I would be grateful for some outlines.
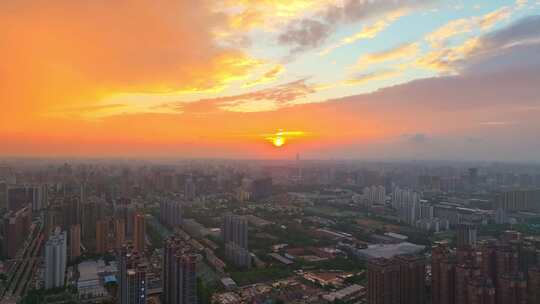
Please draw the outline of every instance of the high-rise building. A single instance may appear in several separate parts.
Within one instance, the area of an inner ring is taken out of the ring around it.
[[[523,274],[506,274],[499,277],[499,286],[497,289],[497,295],[498,299],[497,303],[512,304],[527,304],[527,281]],[[528,303],[534,303],[533,301]]]
[[[477,238],[477,227],[473,224],[467,223],[463,223],[458,225],[457,230],[457,247],[460,248],[471,246],[476,246]]]
[[[528,271],[528,282],[527,286],[528,290],[528,303],[540,303],[540,267],[531,267]]]
[[[238,267],[247,268],[251,267],[251,256],[249,252],[246,248],[241,247],[237,244],[233,242],[230,242],[225,245],[225,254],[228,260]]]
[[[100,220],[96,223],[96,253],[105,253],[111,250],[118,249],[122,247],[125,243],[125,223],[123,219],[114,219],[108,216],[107,218]]]
[[[7,198],[8,210],[13,211],[17,211],[25,206],[30,205],[33,210],[38,211],[46,207],[47,201],[47,187],[44,185],[40,186],[30,185],[15,185],[11,186],[7,186]]]
[[[190,176],[185,180],[184,189],[184,198],[189,201],[193,200],[196,196],[196,185],[194,181],[192,176]]]
[[[382,258],[368,260],[368,304],[401,304],[401,288],[400,269],[400,265],[394,260]]]
[[[85,245],[89,250],[94,251],[96,248],[96,234],[97,228],[96,226],[97,222],[101,220],[103,216],[103,211],[104,201],[96,197],[91,197],[86,200],[82,206],[82,240]]]
[[[182,224],[182,206],[181,202],[173,200],[164,200],[160,202],[160,220],[162,224],[170,228],[176,227]]]
[[[255,200],[259,200],[267,198],[271,196],[272,194],[273,182],[272,178],[268,177],[264,178],[260,178],[253,181],[252,186],[252,193],[251,197]]]
[[[164,250],[163,271],[163,295],[164,303],[169,304],[197,304],[197,288],[196,267],[198,259],[197,255],[193,253],[191,246],[180,238],[173,236],[165,241]]]
[[[143,252],[145,249],[145,218],[143,214],[139,213],[135,213],[134,215],[133,242],[134,248],[139,252]]]
[[[247,249],[248,247],[248,222],[246,218],[241,216],[235,215],[226,215],[223,217],[222,236],[223,240],[225,244],[231,242],[236,244],[240,247]]]
[[[235,265],[239,267],[251,267],[250,256],[248,249],[248,220],[244,217],[233,215],[225,215],[223,219],[222,236],[225,246],[225,251],[227,259]]]
[[[76,225],[80,225],[82,222],[82,211],[80,198],[77,196],[68,196],[70,197],[65,197],[62,203],[63,222],[63,226],[67,231],[71,226]]]
[[[81,256],[81,226],[78,224],[70,227],[69,236],[69,249],[70,247],[69,254],[70,260],[74,260]]]
[[[6,181],[2,180],[0,180],[0,210],[7,209],[8,206],[7,201],[7,191],[8,185]]]
[[[467,294],[467,304],[496,304],[496,291],[493,283],[491,279],[481,276],[479,276],[470,281],[468,285]]]
[[[504,192],[498,195],[496,202],[497,202],[497,207],[504,210],[515,211],[540,211],[540,204],[537,203],[540,202],[540,189],[536,189],[532,190],[517,190]]]
[[[432,262],[431,266],[432,272],[432,282],[431,286],[432,290],[432,303],[449,304],[454,304],[455,288],[455,264],[451,256],[451,252],[447,243],[436,243],[432,249]]]
[[[30,206],[26,206],[16,211],[10,211],[4,216],[3,223],[3,234],[4,242],[2,247],[3,251],[3,255],[7,258],[12,258],[16,256],[17,252],[23,244],[28,234],[32,219],[32,215]]]
[[[59,287],[63,287],[65,282],[65,274],[67,263],[67,257],[66,232],[60,232],[60,228],[56,231],[45,244],[45,257],[44,255],[45,269],[44,276],[45,288],[48,289]]]
[[[144,261],[141,254],[136,251],[132,246],[125,246],[120,249],[119,264],[119,304],[146,304],[148,291],[147,284],[147,265]]]
[[[425,301],[425,264],[426,262],[424,256],[405,254],[407,255],[399,255],[395,257],[396,262],[400,265],[400,281],[401,295],[400,293],[401,304],[423,304]]]

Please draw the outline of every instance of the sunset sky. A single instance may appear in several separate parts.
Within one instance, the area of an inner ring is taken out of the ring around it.
[[[540,0],[499,1],[495,0],[432,1],[428,0],[213,0],[48,1],[9,0],[0,2],[0,156],[77,156],[273,158],[293,158],[297,152],[306,158],[367,158],[540,161]]]

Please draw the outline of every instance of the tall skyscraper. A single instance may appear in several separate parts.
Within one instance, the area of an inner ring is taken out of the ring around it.
[[[60,228],[56,231],[45,244],[45,257],[44,255],[45,269],[44,276],[45,288],[48,289],[59,287],[63,287],[65,282],[65,274],[67,262],[66,232],[60,232]]]
[[[368,304],[401,304],[401,288],[400,269],[400,265],[394,260],[382,258],[375,259],[371,259],[368,263]]]
[[[69,254],[70,260],[74,260],[81,256],[81,251],[81,226],[78,224],[70,227],[69,236],[69,249],[70,247]]]
[[[178,237],[171,237],[165,241],[164,247],[163,274],[163,295],[164,303],[169,304],[197,304],[197,288],[196,268],[198,257],[192,250],[191,246]]]
[[[147,298],[147,280],[146,276],[147,272],[147,266],[142,257],[132,246],[125,246],[120,249],[119,262],[119,304],[146,304]]]
[[[143,252],[145,249],[145,218],[143,214],[139,213],[135,213],[134,216],[134,223],[133,244],[136,251]]]

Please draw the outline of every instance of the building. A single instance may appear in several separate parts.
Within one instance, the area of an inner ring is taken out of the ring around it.
[[[233,263],[237,267],[247,268],[251,267],[251,256],[249,252],[246,248],[241,247],[237,244],[233,242],[230,242],[225,245],[225,255],[229,261]]]
[[[252,193],[251,198],[255,200],[255,201],[265,199],[271,196],[273,187],[273,182],[272,178],[268,177],[264,178],[261,178],[257,179],[252,182]]]
[[[432,259],[431,264],[432,280],[431,284],[432,294],[432,303],[449,304],[454,304],[455,288],[455,264],[452,258],[450,249],[447,243],[436,243],[432,248]]]
[[[457,230],[457,248],[461,248],[469,246],[476,246],[477,238],[477,228],[475,225],[468,223],[463,223],[458,225]]]
[[[112,250],[121,248],[125,242],[125,223],[123,219],[114,219],[108,216],[107,218],[100,220],[96,223],[96,253],[102,254]]]
[[[143,214],[139,213],[135,213],[134,216],[133,240],[133,244],[135,248],[138,252],[143,252],[145,249],[145,218]]]
[[[475,277],[468,285],[467,294],[467,304],[496,304],[496,290],[492,280],[483,276]]]
[[[184,198],[189,201],[192,201],[196,196],[196,185],[194,181],[192,176],[190,176],[185,180],[184,189]]]
[[[162,266],[163,280],[163,295],[164,303],[169,304],[197,304],[197,286],[196,269],[198,259],[198,255],[194,254],[191,246],[180,238],[173,236],[165,241],[164,248],[164,257]]]
[[[512,304],[519,304],[536,303],[534,302],[527,301],[527,280],[523,274],[515,274],[511,275],[507,274],[499,277],[499,286],[497,290],[497,296],[498,300],[497,303]]]
[[[63,287],[65,282],[65,274],[67,263],[67,248],[66,239],[67,237],[65,232],[61,232],[58,228],[54,235],[51,236],[45,245],[45,254],[44,258],[45,268],[44,277],[45,289],[49,289],[59,287]]]
[[[69,249],[70,247],[69,253],[69,257],[72,261],[80,257],[81,253],[81,226],[78,224],[70,227],[69,238]]]
[[[540,303],[540,267],[533,267],[528,270],[528,299],[529,303]]]
[[[540,211],[540,189],[536,189],[534,190],[517,190],[504,192],[497,196],[497,207],[509,211]]]
[[[225,244],[232,242],[243,248],[248,249],[248,221],[245,217],[234,215],[225,215],[223,218],[222,233],[222,237]]]
[[[46,185],[13,185],[11,186],[7,186],[7,203],[9,211],[17,211],[25,206],[30,205],[33,211],[38,211],[47,207],[47,194],[48,194]]]
[[[82,208],[80,199],[77,195],[63,198],[62,206],[63,228],[67,230],[74,225],[78,225],[82,224]]]
[[[98,221],[102,220],[103,216],[103,207],[105,203],[103,200],[97,197],[89,197],[82,205],[82,227],[81,235],[82,241],[87,248],[91,251],[95,251],[96,247],[96,225]]]
[[[368,264],[368,304],[401,304],[401,289],[400,266],[394,259],[377,258],[369,261]]]
[[[251,260],[248,248],[248,220],[244,217],[233,215],[225,215],[223,218],[222,237],[225,245],[225,253],[228,260],[238,267],[251,267]]]
[[[165,200],[160,202],[160,222],[165,226],[172,228],[176,227],[182,224],[182,206],[181,202],[173,200]]]
[[[4,240],[2,248],[4,257],[9,258],[14,258],[24,242],[28,234],[31,224],[32,215],[30,207],[26,206],[16,211],[10,211],[4,216],[3,223],[3,238]]]
[[[119,304],[146,304],[148,290],[146,282],[147,282],[147,265],[143,260],[142,256],[131,246],[124,246],[120,249],[119,264]]]
[[[419,255],[399,255],[395,257],[396,262],[400,265],[400,288],[401,292],[400,294],[401,304],[423,304],[425,301],[425,277],[426,271],[425,267],[426,261],[424,257]]]

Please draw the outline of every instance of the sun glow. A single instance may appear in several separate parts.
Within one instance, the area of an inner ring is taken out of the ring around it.
[[[268,134],[264,135],[266,140],[270,142],[273,146],[278,148],[284,146],[287,142],[288,140],[301,137],[305,135],[305,132],[299,131],[285,131],[281,129],[276,132],[272,134]]]
[[[282,137],[279,136],[274,138],[272,144],[276,147],[282,147],[285,143],[285,139]]]

